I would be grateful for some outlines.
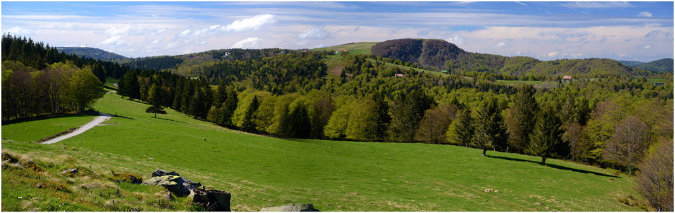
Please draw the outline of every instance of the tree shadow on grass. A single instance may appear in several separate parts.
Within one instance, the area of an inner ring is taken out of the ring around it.
[[[134,120],[134,118],[128,117],[122,115],[118,115],[114,114],[112,116],[116,118],[122,118],[127,119]]]
[[[620,178],[620,177],[614,175],[610,175],[586,170],[571,168],[563,166],[552,164],[546,164],[546,166],[557,169],[565,170],[586,174],[591,174],[605,177]],[[529,160],[513,158],[509,157],[499,156],[489,156],[487,157],[514,161],[525,162],[540,164],[541,162]]]
[[[156,117],[152,119],[158,119],[170,121],[175,122],[182,123],[186,123],[182,121],[177,121],[172,119],[164,118]]]

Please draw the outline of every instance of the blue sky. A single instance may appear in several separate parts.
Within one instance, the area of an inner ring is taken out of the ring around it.
[[[215,49],[238,48],[287,48],[291,49],[310,48],[364,41],[381,41],[400,38],[430,38],[447,40],[468,51],[513,56],[529,56],[544,60],[567,58],[610,58],[620,60],[649,61],[673,56],[673,2],[534,2],[530,1],[516,2],[339,2],[332,1],[302,2],[63,2],[13,2],[3,1],[2,6],[2,32],[25,36],[56,46],[84,46],[95,47],[132,57],[185,54]]]

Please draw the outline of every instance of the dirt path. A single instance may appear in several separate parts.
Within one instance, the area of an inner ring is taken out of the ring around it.
[[[107,114],[103,113],[100,113],[100,116],[95,117],[94,120],[82,126],[76,130],[68,134],[60,136],[56,138],[44,142],[41,144],[51,144],[56,143],[74,136],[81,134],[99,124],[112,118],[112,115]]]

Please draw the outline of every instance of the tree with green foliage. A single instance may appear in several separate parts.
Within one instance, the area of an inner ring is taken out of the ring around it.
[[[256,113],[260,104],[258,100],[257,96],[254,96],[245,114],[242,127],[243,130],[249,132],[255,132],[256,130],[256,125],[253,120]]]
[[[140,86],[138,80],[138,73],[134,70],[127,72],[118,83],[118,91],[120,95],[129,97],[129,100],[138,99],[140,99]]]
[[[373,141],[377,139],[376,134],[378,126],[376,122],[377,122],[377,112],[376,114],[377,103],[370,99],[365,98],[360,101],[355,106],[350,114],[346,130],[346,138],[353,140],[366,141]]]
[[[92,73],[98,78],[101,83],[105,83],[106,79],[106,71],[102,64],[100,60],[95,61],[91,67]]]
[[[453,121],[448,127],[448,131],[446,133],[446,140],[451,143],[463,146],[467,146],[472,143],[472,139],[474,138],[474,123],[473,125],[474,120],[471,116],[471,109],[467,107],[459,110],[458,114],[459,114],[458,118]]]
[[[307,107],[304,102],[298,101],[292,107],[288,117],[291,120],[288,122],[289,126],[287,136],[295,138],[309,138],[311,131],[311,123]]]
[[[530,145],[528,150],[530,154],[542,157],[541,165],[545,165],[546,158],[559,157],[556,148],[563,143],[562,136],[564,132],[562,128],[562,122],[556,114],[556,110],[550,106],[545,106],[537,115],[537,120]]]
[[[407,94],[402,92],[393,95],[393,105],[389,110],[389,114],[391,117],[391,122],[388,129],[389,140],[397,142],[412,142],[420,121],[424,115],[424,111],[430,108],[433,101],[431,97],[427,96],[421,88],[412,88]]]
[[[154,113],[154,117],[156,118],[158,113],[162,114],[166,114],[162,106],[163,94],[163,92],[159,85],[155,84],[153,84],[150,89],[149,92],[148,96],[148,101],[151,106],[146,109],[147,114],[148,113]]]
[[[101,82],[91,72],[91,70],[84,68],[86,69],[79,69],[74,72],[72,77],[70,80],[67,94],[70,100],[75,104],[78,114],[82,113],[86,108],[91,108],[93,104],[97,99],[101,98],[105,95],[105,91],[101,87]]]
[[[422,119],[415,134],[415,140],[425,142],[425,143],[440,144],[446,143],[446,136],[445,136],[449,126],[453,120],[455,115],[452,111],[456,111],[456,109],[451,109],[451,106],[445,105],[442,105],[426,110]]]
[[[487,149],[498,148],[503,148],[506,144],[508,137],[501,115],[501,110],[499,109],[497,99],[493,97],[489,97],[482,102],[480,107],[477,112],[478,117],[476,118],[473,145],[483,150],[482,155],[486,156]]]
[[[328,138],[335,139],[342,139],[346,137],[346,131],[349,120],[351,114],[353,109],[352,104],[344,104],[333,113],[324,129],[324,133]]]
[[[535,88],[529,84],[523,84],[513,98],[513,118],[515,122],[515,127],[508,130],[511,137],[510,146],[514,151],[519,152],[527,149],[530,143],[530,136],[533,132],[536,120],[535,116],[539,108],[534,96],[536,92]]]

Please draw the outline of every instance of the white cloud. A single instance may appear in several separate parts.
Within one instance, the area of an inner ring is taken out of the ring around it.
[[[651,17],[653,16],[652,13],[646,12],[640,12],[642,13],[638,14],[638,17]]]
[[[649,49],[653,47],[650,45],[646,45],[641,48],[645,49]]]
[[[126,34],[134,27],[130,24],[125,24],[127,25],[119,26],[115,26],[105,31],[105,33],[109,34],[110,35],[117,35]]]
[[[230,24],[224,27],[225,30],[230,31],[240,32],[245,31],[257,30],[264,26],[264,25],[271,24],[275,23],[277,20],[274,15],[270,14],[260,14],[262,15],[257,15],[251,18],[236,20]]]
[[[18,27],[13,27],[8,30],[7,30],[2,33],[9,33],[15,35],[25,35],[32,34],[34,31],[30,29],[26,29],[21,27],[16,26]]]
[[[505,42],[502,42],[498,43],[496,46],[495,44],[495,48],[501,48],[505,46],[506,45]]]
[[[183,37],[188,35],[190,31],[191,30],[187,29],[186,30],[180,33],[179,36]]]
[[[328,38],[330,35],[330,33],[326,31],[323,27],[315,27],[310,29],[309,29],[298,35],[298,38],[304,40],[315,40]]]
[[[564,4],[563,5],[563,6],[575,8],[623,8],[634,7],[634,6],[627,2],[610,1],[604,2],[594,2],[586,1],[584,2],[575,2]]]
[[[551,52],[546,55],[549,57],[556,57],[558,54],[558,52]]]
[[[264,40],[256,37],[250,37],[243,40],[237,42],[231,46],[231,48],[235,48],[250,49],[260,48],[260,43]]]
[[[105,40],[101,41],[99,44],[105,45],[109,45],[118,46],[122,44],[121,36],[119,35],[115,35],[110,37]]]
[[[463,37],[460,35],[455,35],[445,40],[451,43],[453,43],[457,45],[465,44],[464,43],[464,37]]]

